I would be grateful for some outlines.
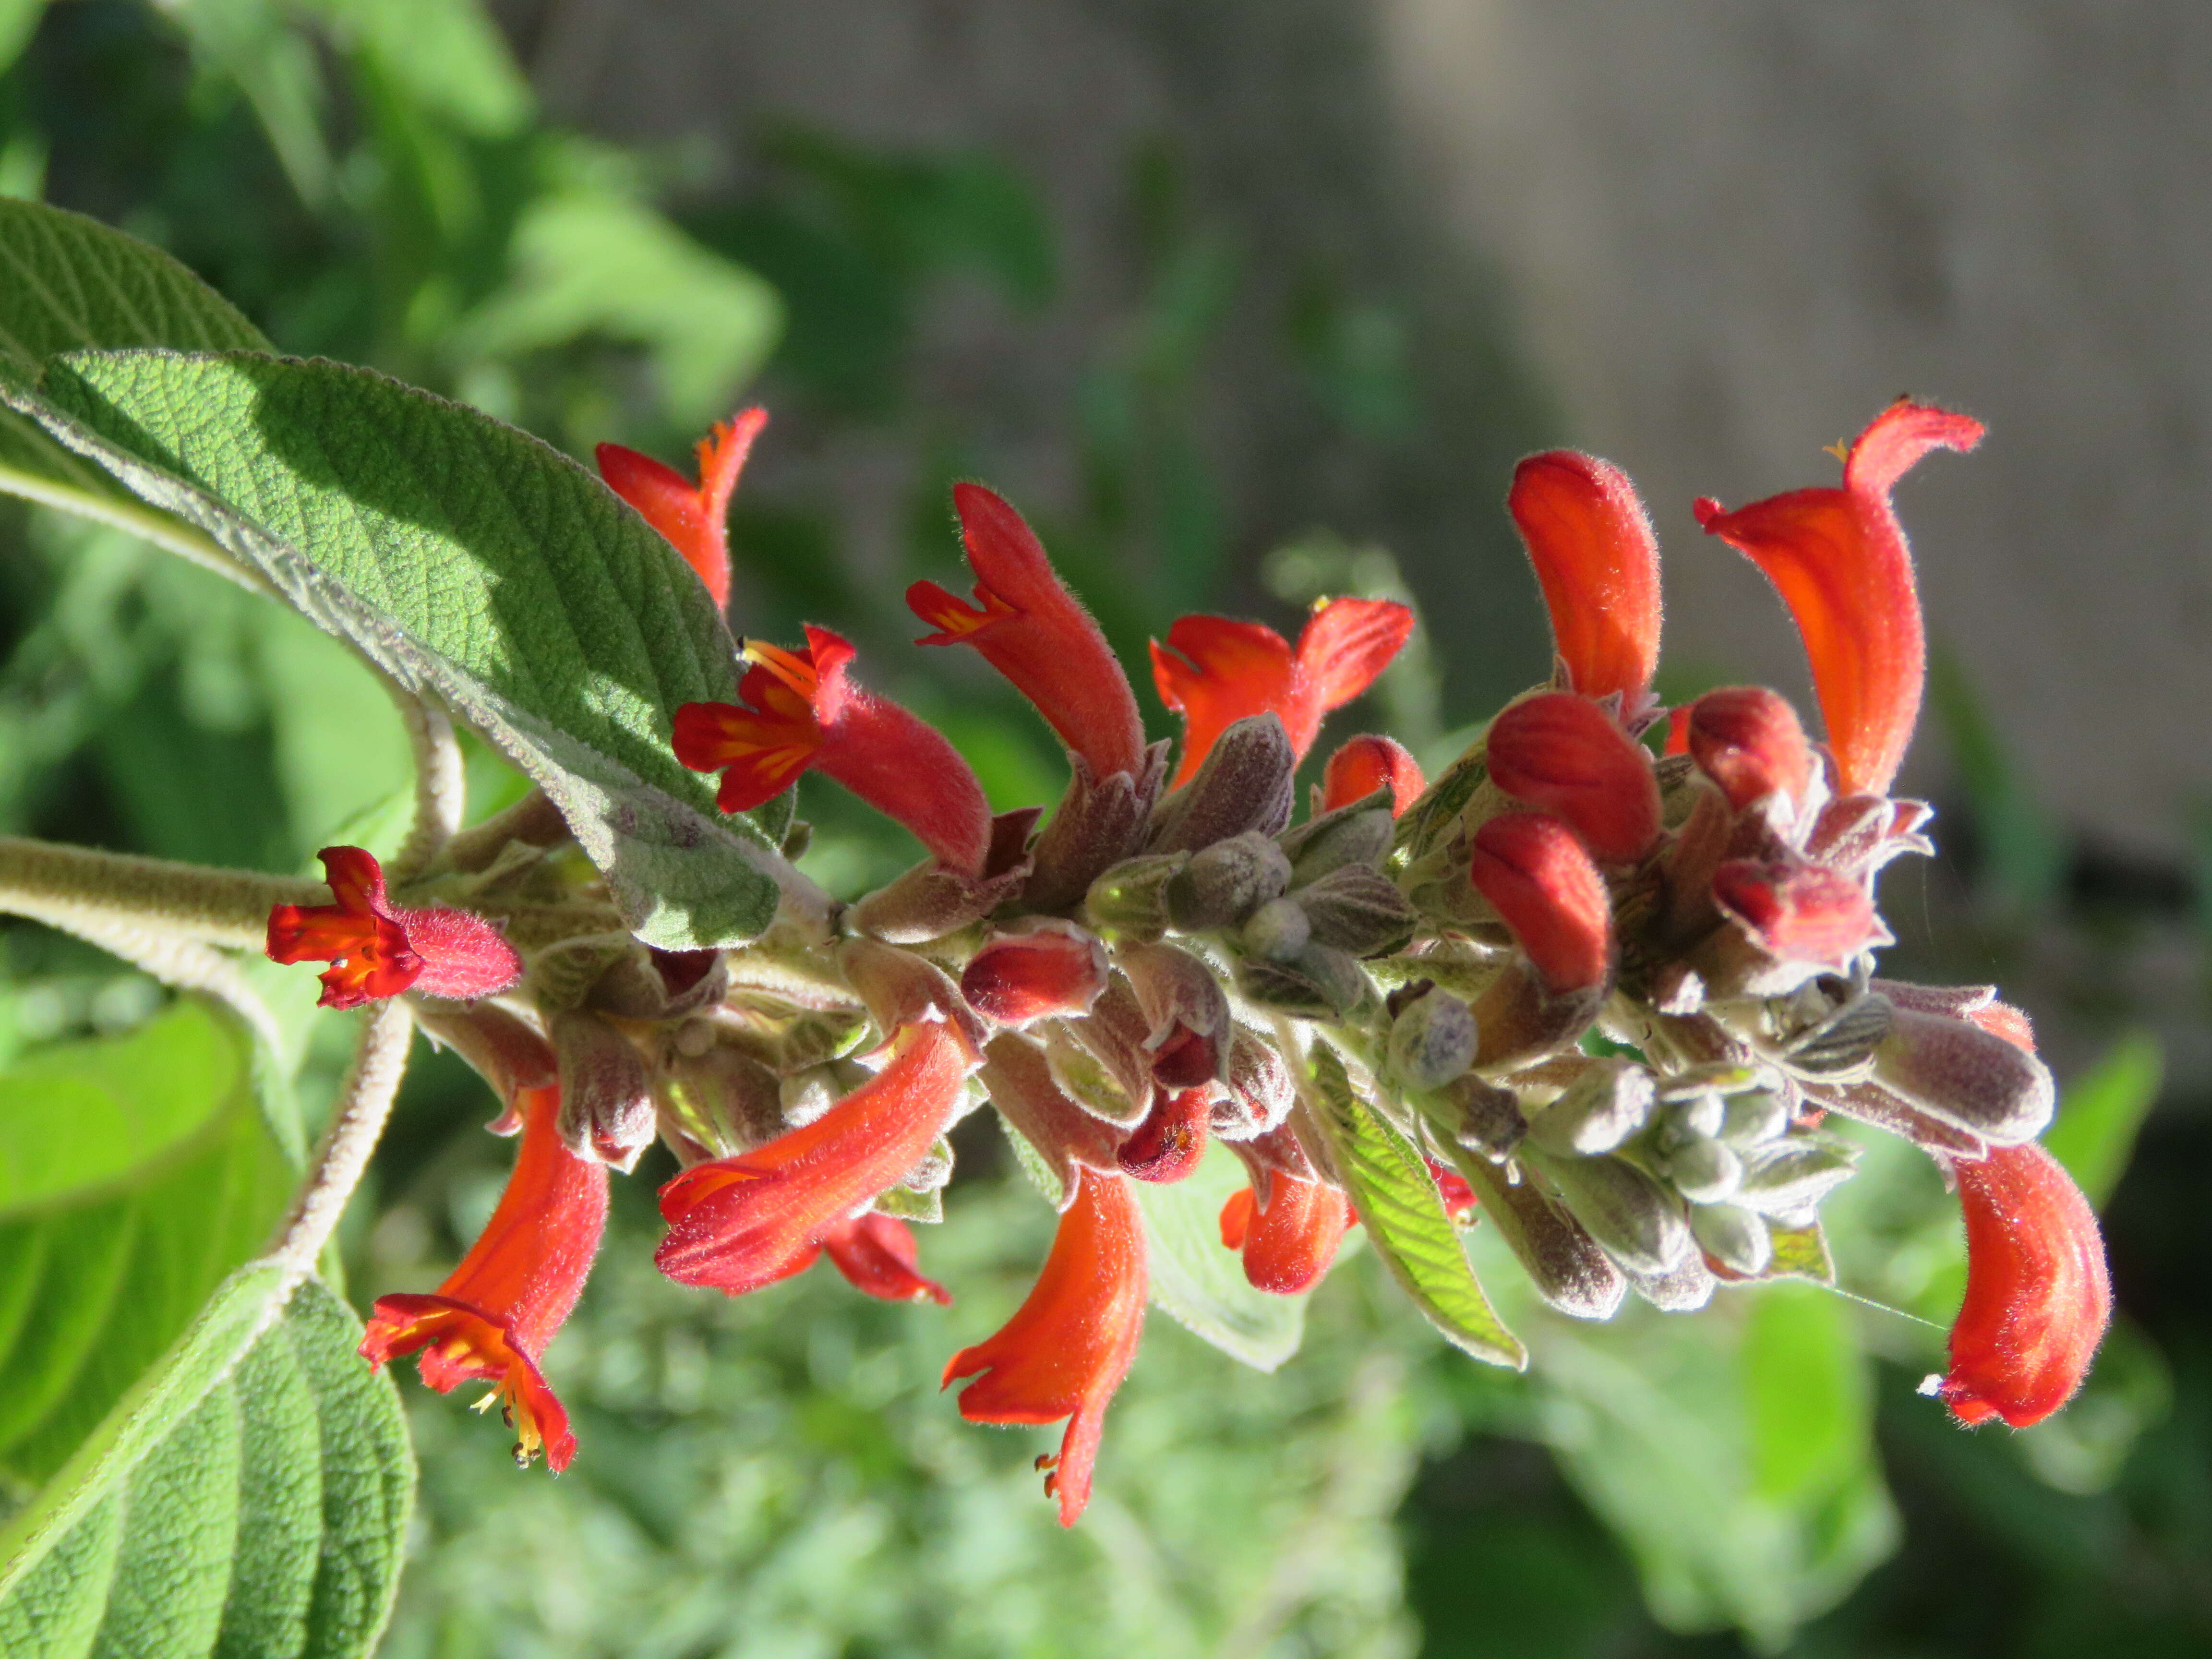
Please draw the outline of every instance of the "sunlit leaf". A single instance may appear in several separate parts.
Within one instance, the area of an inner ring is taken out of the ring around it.
[[[556,803],[642,939],[672,949],[735,944],[758,934],[774,914],[778,892],[763,855],[789,812],[788,798],[754,817],[726,817],[714,808],[711,782],[678,763],[668,742],[671,718],[683,702],[732,696],[733,647],[702,586],[672,548],[582,467],[515,428],[363,369],[258,357],[134,352],[74,356],[50,364],[40,417],[152,502],[191,521],[264,574],[318,624],[349,641],[396,679],[445,703],[491,740]]]
[[[356,1656],[370,1651],[389,1613],[412,1498],[413,1468],[398,1402],[388,1376],[371,1373],[354,1352],[362,1328],[343,1304],[317,1280],[293,1285],[277,1268],[246,1268],[225,1285],[144,1389],[125,1402],[0,1539],[0,1650],[16,1659],[127,1653],[136,1659],[196,1659],[217,1654]]]

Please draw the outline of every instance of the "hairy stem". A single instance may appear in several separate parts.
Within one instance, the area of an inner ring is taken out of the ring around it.
[[[380,672],[378,676],[400,715],[408,737],[415,767],[415,810],[407,840],[385,866],[388,882],[396,886],[413,878],[425,869],[460,827],[465,805],[465,781],[460,749],[451,721],[441,709]]]
[[[270,908],[276,903],[317,904],[329,902],[328,889],[319,881],[224,870],[14,837],[0,837],[0,913],[21,915],[88,937],[89,927],[120,928],[246,950],[263,947]]]
[[[332,1121],[314,1155],[307,1181],[282,1225],[265,1259],[298,1278],[313,1273],[363,1173],[384,1128],[404,1072],[412,1032],[412,1013],[404,1000],[395,998],[373,1006],[338,1097]]]

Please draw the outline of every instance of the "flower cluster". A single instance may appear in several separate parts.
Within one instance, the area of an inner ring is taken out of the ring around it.
[[[1331,754],[1303,816],[1292,783],[1328,712],[1358,698],[1407,641],[1414,618],[1391,601],[1343,598],[1316,605],[1295,643],[1250,622],[1186,617],[1152,648],[1155,687],[1184,726],[1179,754],[1146,738],[1129,680],[1019,514],[980,485],[955,489],[973,598],[923,580],[907,594],[929,646],[971,647],[1024,695],[1066,747],[1071,781],[1054,812],[992,813],[974,774],[940,733],[854,679],[854,647],[814,626],[796,649],[749,641],[738,702],[672,711],[677,757],[719,777],[724,811],[756,808],[817,770],[913,832],[927,857],[812,932],[781,923],[752,948],[673,954],[599,933],[517,957],[487,923],[455,909],[394,908],[366,853],[327,852],[335,906],[271,916],[270,955],[326,958],[331,1006],[409,991],[426,1026],[491,1080],[522,1143],[512,1182],[484,1235],[436,1295],[382,1297],[362,1350],[373,1363],[417,1352],[426,1382],[491,1381],[529,1456],[564,1467],[575,1444],[537,1361],[577,1296],[604,1224],[608,1167],[628,1170],[656,1138],[682,1166],[659,1193],[669,1277],[742,1295],[801,1271],[823,1255],[867,1295],[941,1303],[908,1222],[937,1217],[955,1121],[988,1100],[1059,1198],[1059,1231],[1033,1291],[1008,1324],[947,1364],[971,1421],[1068,1425],[1046,1481],[1070,1524],[1086,1504],[1107,1405],[1136,1355],[1148,1291],[1140,1183],[1183,1180],[1217,1140],[1249,1172],[1220,1216],[1220,1238],[1261,1291],[1298,1294],[1327,1273],[1348,1226],[1400,1227],[1401,1209],[1493,1224],[1554,1308],[1603,1319],[1632,1291],[1663,1310],[1698,1308],[1725,1282],[1828,1273],[1820,1204],[1852,1170],[1854,1144],[1822,1126],[1838,1113],[1908,1137],[1954,1179],[1965,1217],[1971,1279],[1939,1392],[1962,1421],[2036,1422],[2078,1386],[2109,1316],[2110,1291],[2094,1216],[2035,1141],[2054,1104],[2024,1019],[1984,988],[1927,988],[1875,977],[1877,875],[1899,854],[1927,851],[1925,806],[1887,794],[1917,719],[1925,654],[1910,563],[1890,488],[1929,448],[1972,449],[1975,422],[1901,401],[1850,446],[1841,483],[1696,515],[1772,579],[1806,640],[1826,738],[1816,743],[1773,691],[1727,687],[1664,711],[1652,691],[1661,621],[1656,543],[1633,488],[1608,464],[1562,451],[1522,462],[1508,499],[1552,613],[1557,666],[1433,782],[1387,737],[1355,736]],[[702,445],[699,483],[624,450],[601,450],[606,479],[671,539],[720,602],[729,584],[722,510],[762,416],[752,410]],[[1333,1088],[1351,1094],[1416,1173],[1413,1200],[1364,1215]],[[542,827],[476,860],[510,882],[545,852]]]

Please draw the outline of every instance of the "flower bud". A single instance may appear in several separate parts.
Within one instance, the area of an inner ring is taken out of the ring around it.
[[[846,914],[850,927],[884,943],[898,945],[917,945],[937,939],[978,922],[1023,890],[1030,874],[1030,860],[1021,855],[1006,869],[976,877],[931,857],[856,901]]]
[[[1765,1273],[1773,1256],[1772,1237],[1763,1218],[1752,1211],[1730,1203],[1701,1203],[1693,1206],[1688,1220],[1694,1237],[1705,1253],[1735,1273],[1746,1278],[1756,1278]]]
[[[1475,1059],[1480,1032],[1468,1003],[1433,986],[1401,1008],[1391,1025],[1388,1042],[1388,1060],[1399,1079],[1408,1087],[1425,1090],[1438,1088],[1466,1073]]]
[[[585,1011],[556,1012],[549,1021],[551,1044],[557,1057],[562,1095],[557,1129],[572,1154],[628,1172],[655,1135],[656,1122],[650,1076],[634,1043],[599,1016]]]
[[[1649,851],[1659,835],[1661,818],[1659,794],[1649,754],[1596,702],[1571,692],[1541,692],[1510,705],[1493,720],[1487,735],[1489,779],[1509,795],[1559,817],[1571,825],[1596,858],[1613,865],[1634,862]]]
[[[1418,928],[1418,915],[1400,890],[1378,871],[1363,865],[1347,864],[1298,890],[1296,899],[1308,918],[1313,942],[1361,958],[1390,954],[1409,944]]]
[[[1468,1073],[1449,1080],[1430,1097],[1441,1109],[1433,1114],[1443,1128],[1458,1145],[1495,1162],[1513,1155],[1528,1133],[1528,1125],[1516,1093]]]
[[[1291,960],[1279,962],[1248,957],[1237,964],[1236,974],[1239,991],[1252,1002],[1276,1012],[1310,1018],[1328,1018],[1347,1014],[1371,994],[1372,988],[1355,958],[1342,951],[1310,943]]]
[[[1331,755],[1324,771],[1322,798],[1325,810],[1359,802],[1386,788],[1390,792],[1390,812],[1394,817],[1405,811],[1422,793],[1426,784],[1418,763],[1404,747],[1387,737],[1369,734],[1352,738]]]
[[[1711,1299],[1718,1282],[1699,1253],[1692,1247],[1674,1267],[1659,1273],[1647,1273],[1623,1266],[1630,1286],[1638,1296],[1662,1312],[1692,1312],[1705,1306]]]
[[[1291,864],[1272,838],[1252,830],[1194,851],[1185,867],[1168,881],[1164,891],[1169,921],[1175,928],[1186,932],[1203,932],[1232,927],[1289,888],[1291,877]]]
[[[1616,1157],[1559,1157],[1524,1147],[1522,1155],[1554,1188],[1588,1232],[1630,1275],[1655,1278],[1678,1266],[1694,1251],[1690,1232],[1678,1200],[1647,1173]]]
[[[1087,1013],[1107,985],[1109,968],[1105,950],[1097,937],[1069,922],[1047,917],[1014,923],[1011,931],[994,935],[969,961],[960,979],[961,994],[975,1011],[1000,1025],[1018,1026],[1048,1016]]]
[[[1726,1097],[1718,1137],[1740,1147],[1759,1145],[1774,1139],[1784,1133],[1790,1122],[1789,1108],[1779,1095],[1765,1090],[1751,1090]]]
[[[1731,1201],[1764,1215],[1788,1222],[1810,1215],[1828,1193],[1852,1175],[1857,1152],[1842,1142],[1796,1135],[1741,1154],[1742,1174]]]
[[[1571,1316],[1595,1321],[1610,1319],[1625,1297],[1627,1284],[1617,1267],[1574,1217],[1539,1191],[1532,1182],[1508,1182],[1503,1172],[1480,1158],[1462,1161],[1458,1167],[1480,1207],[1527,1271],[1534,1288],[1551,1307]]]
[[[1652,1111],[1655,1085],[1650,1072],[1626,1059],[1608,1058],[1593,1060],[1558,1098],[1533,1114],[1529,1121],[1529,1137],[1536,1145],[1559,1156],[1587,1158],[1610,1152],[1642,1129]]]
[[[1304,885],[1346,865],[1378,866],[1390,847],[1394,826],[1389,811],[1357,801],[1316,816],[1280,836],[1279,844],[1292,865],[1292,885]]]
[[[1084,897],[1084,910],[1093,925],[1109,938],[1150,941],[1158,939],[1169,927],[1169,915],[1165,888],[1187,864],[1189,854],[1180,853],[1132,858],[1108,869],[1093,881]]]
[[[1874,1079],[1885,1089],[1929,1115],[1967,1130],[2000,1146],[2031,1141],[2049,1122],[2055,1106],[2055,1090],[2049,1071],[2032,1054],[1972,1021],[1896,1008],[1891,1030],[1874,1054]]]
[[[1215,1135],[1226,1142],[1240,1142],[1270,1134],[1285,1121],[1297,1097],[1289,1070],[1270,1041],[1239,1025],[1233,1030],[1229,1046],[1226,1097],[1214,1106],[1211,1126]]]
[[[1799,863],[1736,860],[1723,863],[1713,872],[1712,891],[1715,900],[1765,953],[1780,962],[1811,964],[1842,972],[1861,951],[1889,941],[1864,885],[1826,866]]]
[[[1258,908],[1247,921],[1239,935],[1239,943],[1252,955],[1271,962],[1292,962],[1311,940],[1311,924],[1296,898],[1277,898]]]
[[[1030,851],[1033,869],[1022,895],[1026,904],[1040,911],[1060,911],[1076,902],[1102,873],[1134,854],[1144,840],[1164,775],[1168,745],[1164,742],[1149,749],[1139,776],[1118,771],[1099,780],[1082,755],[1070,750],[1071,782],[1057,810]]]
[[[1762,687],[1731,687],[1707,693],[1691,704],[1686,729],[1689,750],[1698,768],[1720,787],[1732,806],[1740,812],[1762,799],[1778,793],[1793,804],[1802,799],[1813,775],[1813,756],[1793,706],[1777,693]]]
[[[1190,1091],[1223,1078],[1231,1025],[1226,994],[1212,969],[1197,957],[1170,945],[1123,945],[1117,952],[1117,961],[1147,1024],[1143,1045],[1152,1056],[1152,1079],[1164,1088]]]
[[[1895,1009],[1884,996],[1869,994],[1851,998],[1791,1039],[1781,1054],[1790,1072],[1807,1079],[1851,1080],[1864,1075],[1878,1048],[1893,1030]]]
[[[1731,1198],[1742,1180],[1743,1168],[1738,1155],[1718,1140],[1700,1136],[1688,1139],[1663,1156],[1663,1174],[1678,1192],[1693,1205],[1716,1204]]]
[[[1149,849],[1157,853],[1196,850],[1252,830],[1273,836],[1288,823],[1292,805],[1292,779],[1297,758],[1279,715],[1267,712],[1235,721],[1220,732],[1195,776],[1163,801],[1154,815]]]
[[[1559,993],[1602,984],[1611,967],[1610,903],[1604,883],[1571,830],[1560,819],[1540,813],[1516,813],[1491,819],[1474,836],[1469,868],[1472,882],[1505,922],[1548,989]]]

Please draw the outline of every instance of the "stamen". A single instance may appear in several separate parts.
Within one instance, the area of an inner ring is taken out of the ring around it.
[[[763,641],[747,638],[741,646],[740,655],[744,659],[764,669],[801,697],[811,702],[818,689],[818,677],[811,662],[807,656]]]

